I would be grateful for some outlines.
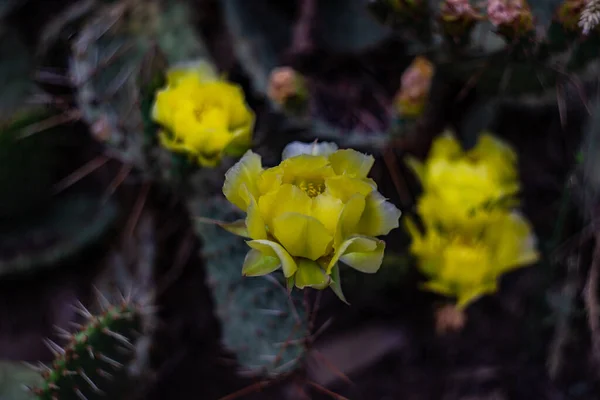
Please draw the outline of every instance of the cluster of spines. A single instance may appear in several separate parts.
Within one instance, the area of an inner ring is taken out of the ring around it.
[[[64,348],[49,339],[44,342],[56,357],[49,367],[41,363],[36,368],[42,375],[44,382],[41,387],[29,388],[36,398],[47,400],[65,400],[69,399],[88,400],[102,398],[120,398],[117,394],[127,390],[129,377],[127,367],[135,356],[135,341],[142,333],[142,318],[145,311],[142,306],[125,298],[119,305],[108,305],[100,315],[93,315],[80,303],[76,308],[77,312],[85,318],[86,322],[82,325],[76,324],[78,330],[74,333],[57,328],[59,337],[68,341]]]

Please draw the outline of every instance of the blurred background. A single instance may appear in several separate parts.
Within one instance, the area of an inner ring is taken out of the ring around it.
[[[598,75],[600,2],[593,0],[488,1],[480,5],[466,1],[349,0],[0,0],[0,399],[350,399],[355,400],[600,399],[600,323],[596,231],[600,187]],[[449,299],[421,288],[424,276],[410,250],[411,238],[402,224],[385,237],[386,255],[376,275],[345,269],[342,279],[348,306],[327,289],[288,293],[276,277],[242,278],[240,270],[248,249],[243,240],[204,220],[234,221],[241,216],[222,196],[223,175],[238,160],[233,156],[208,169],[159,147],[150,111],[155,91],[163,86],[166,67],[200,60],[211,65],[219,75],[240,87],[255,118],[252,147],[269,167],[280,163],[282,149],[290,142],[328,141],[375,156],[371,175],[381,192],[407,216],[415,215],[421,184],[404,160],[408,155],[424,161],[434,139],[449,128],[466,149],[474,146],[480,133],[488,130],[513,148],[518,158],[520,209],[533,226],[541,256],[536,264],[502,275],[497,292],[479,299],[458,316],[442,312]]]

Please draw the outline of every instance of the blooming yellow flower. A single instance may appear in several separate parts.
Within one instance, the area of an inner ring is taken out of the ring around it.
[[[174,68],[167,73],[167,86],[157,92],[151,118],[164,128],[159,137],[163,146],[173,151],[186,153],[203,166],[216,166],[224,155],[241,156],[251,145],[255,116],[245,102],[243,91],[238,86],[219,79],[206,63],[194,66]]]
[[[476,145],[472,150],[464,151],[459,143],[451,133],[447,132],[435,140],[424,164],[414,159],[407,160],[420,179],[425,193],[417,202],[417,210],[426,224],[449,229],[458,226],[465,228],[465,224],[479,225],[493,205],[514,205],[516,201],[515,196],[520,187],[518,180],[516,164],[517,158],[513,150],[505,143],[487,133],[481,134]]]
[[[264,170],[260,155],[249,151],[227,172],[223,192],[229,201],[246,212],[244,236],[252,239],[247,242],[251,249],[244,262],[242,273],[247,276],[265,275],[281,267],[290,287],[294,285],[299,288],[309,287],[323,289],[329,286],[343,299],[339,283],[338,261],[365,273],[374,273],[381,267],[385,243],[375,236],[384,235],[399,225],[400,211],[377,191],[377,184],[367,176],[374,162],[374,158],[351,149],[338,150],[333,143],[305,144],[294,142],[283,151],[283,161],[277,166]]]
[[[426,289],[448,296],[457,297],[457,307],[464,308],[479,297],[496,291],[499,276],[511,270],[536,262],[540,258],[536,248],[536,239],[528,222],[518,213],[501,212],[492,214],[477,236],[457,231],[445,234],[435,229],[427,229],[423,235],[409,219],[405,221],[413,240],[410,251],[417,257],[419,269],[431,279],[425,285]]]

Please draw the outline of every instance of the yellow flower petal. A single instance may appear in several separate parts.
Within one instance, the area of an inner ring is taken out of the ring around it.
[[[312,199],[312,216],[320,221],[325,227],[332,234],[336,231],[344,205],[341,200],[325,193],[324,193]]]
[[[328,266],[327,271],[329,274],[337,262],[341,261],[353,268],[366,273],[374,273],[379,269],[383,260],[385,245],[383,241],[373,238],[362,236],[353,236],[342,243],[336,251]]]
[[[289,212],[305,215],[310,215],[312,204],[310,197],[296,186],[289,184],[284,184],[277,189],[266,194],[260,197],[258,201],[259,210],[267,226],[273,229],[273,221],[276,217]]]
[[[197,76],[201,81],[206,80],[216,80],[218,77],[213,67],[207,62],[202,61],[194,64],[183,64],[170,68],[167,72],[167,82],[169,86],[178,86],[183,78],[188,77],[191,73]]]
[[[486,234],[486,240],[495,244],[494,256],[496,260],[497,269],[496,273],[503,273],[538,261],[540,257],[537,247],[536,239],[528,222],[521,214],[514,212],[512,213],[503,215],[494,226],[494,229],[490,229]]]
[[[416,158],[411,156],[406,156],[404,160],[404,161],[407,165],[415,174],[421,183],[425,182],[425,165],[420,161]]]
[[[347,202],[354,194],[359,194],[365,197],[375,189],[368,183],[361,179],[353,178],[346,176],[336,176],[325,179],[325,185],[329,194],[342,200],[343,202]]]
[[[476,300],[484,295],[493,293],[497,291],[497,283],[494,281],[486,283],[483,283],[472,288],[466,290],[460,291],[457,301],[457,306],[459,309],[463,309]]]
[[[443,159],[448,160],[461,156],[464,152],[459,142],[451,131],[445,131],[433,141],[431,148],[428,155],[428,159],[431,160]]]
[[[401,215],[401,211],[396,206],[389,202],[377,191],[372,191],[366,198],[365,208],[357,227],[357,232],[367,236],[376,236],[385,235],[399,226],[399,219]]]
[[[294,183],[300,180],[324,180],[324,178],[335,175],[331,167],[327,158],[323,156],[319,156],[304,154],[302,154],[285,160],[280,165],[283,172],[283,183]]]
[[[265,170],[261,175],[257,183],[257,185],[260,195],[265,194],[277,189],[282,185],[283,181],[283,171],[281,167],[277,166]]]
[[[190,158],[197,160],[202,166],[213,166],[219,164],[224,154],[241,155],[250,146],[255,116],[245,103],[243,92],[238,86],[218,79],[210,69],[208,63],[175,67],[167,72],[167,86],[156,93],[155,100],[152,111],[152,119],[170,131],[172,141],[177,144],[177,150],[189,153]]]
[[[246,243],[253,249],[257,250],[266,256],[277,257],[279,260],[285,276],[287,278],[291,277],[297,271],[297,264],[287,251],[279,244],[275,242],[267,240],[253,240]]]
[[[295,284],[298,288],[302,289],[306,287],[311,287],[319,290],[328,287],[330,282],[330,278],[320,266],[316,262],[305,259],[300,259],[298,262],[298,269],[295,275]]]
[[[158,137],[161,144],[163,146],[166,148],[176,152],[185,151],[187,147],[187,146],[178,142],[173,138],[166,132],[166,131],[162,130],[158,132]]]
[[[280,260],[277,255],[270,252],[267,254],[255,249],[251,249],[246,256],[242,268],[242,276],[262,276],[273,272],[281,266]]]
[[[326,254],[326,251],[331,244],[333,237],[318,219],[298,213],[288,212],[279,215],[273,219],[274,236],[292,256],[299,257],[303,257],[314,261]]]
[[[470,243],[454,242],[450,242],[443,250],[443,264],[438,272],[440,280],[462,287],[470,287],[478,285],[484,282],[494,278],[493,261],[490,257],[489,249],[484,245],[475,245]]]
[[[373,156],[364,154],[352,149],[345,149],[341,150],[338,150],[329,156],[329,160],[335,173],[341,175],[349,175],[356,178],[365,178],[370,171],[375,161]]]
[[[256,240],[267,239],[268,237],[264,220],[263,219],[258,208],[256,201],[253,197],[250,197],[250,202],[247,210],[246,223],[247,231],[250,238]]]
[[[344,254],[340,257],[340,261],[353,268],[364,273],[376,273],[380,268],[383,261],[385,247],[385,243],[384,241],[372,238],[363,238],[354,242],[347,248]],[[375,244],[375,248],[371,250],[373,242]]]
[[[216,223],[222,228],[233,234],[247,238],[251,238],[246,225],[246,221],[243,219],[229,223],[221,222]]]
[[[365,198],[359,194],[355,194],[349,198],[343,209],[339,219],[336,231],[334,246],[338,248],[345,239],[349,236],[356,232],[356,227],[362,215],[365,208]]]
[[[433,280],[425,283],[421,285],[423,289],[436,293],[447,296],[451,296],[455,295],[454,291],[450,288],[446,282]]]
[[[247,210],[250,200],[248,196],[258,198],[258,189],[256,183],[262,171],[262,164],[261,157],[249,149],[242,158],[232,167],[225,173],[225,181],[223,187],[223,193],[228,200],[242,210]]]

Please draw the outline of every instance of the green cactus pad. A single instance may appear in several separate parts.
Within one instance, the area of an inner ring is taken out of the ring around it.
[[[249,249],[242,238],[234,235],[215,225],[204,222],[197,222],[197,231],[203,241],[203,256],[206,263],[209,285],[213,290],[213,295],[217,305],[217,312],[222,324],[224,345],[236,355],[243,372],[274,375],[292,370],[297,367],[305,354],[305,340],[309,335],[302,293],[297,290],[288,295],[282,275],[273,274],[262,277],[242,277],[241,270],[245,256]],[[226,220],[237,219],[239,213],[223,198],[215,197],[211,199],[197,199],[192,206],[193,215]]]
[[[141,331],[143,310],[141,306],[124,300],[121,305],[111,306],[99,316],[91,315],[82,305],[78,310],[88,321],[74,334],[62,333],[69,340],[64,349],[52,342],[47,342],[49,348],[55,353],[56,357],[51,366],[42,372],[44,380],[42,385],[31,390],[39,399],[50,400],[116,399],[129,398],[126,394],[130,388],[127,365],[135,358],[135,342]]]
[[[26,219],[20,219],[9,224],[3,223],[0,229],[0,275],[30,272],[38,268],[46,268],[54,266],[60,261],[76,254],[84,249],[86,245],[94,243],[101,238],[110,228],[118,215],[118,208],[112,200],[102,204],[101,199],[75,193],[59,197],[48,205],[47,210],[42,214],[36,214]]]
[[[53,114],[43,109],[22,109],[9,120],[0,121],[0,219],[13,219],[27,214],[45,206],[50,199],[52,186],[57,178],[57,169],[60,155],[58,151],[65,141],[66,137],[59,127],[44,130],[25,137],[21,137],[30,128],[34,128],[35,124],[46,120]]]
[[[70,62],[70,73],[77,90],[77,101],[86,122],[98,133],[97,138],[102,141],[125,162],[149,170],[151,163],[147,158],[147,137],[143,134],[148,125],[143,113],[148,111],[146,91],[140,87],[139,77],[145,56],[158,47],[164,53],[169,64],[173,64],[192,60],[207,59],[205,46],[197,37],[190,22],[191,10],[182,2],[135,1],[105,5],[97,10],[80,31],[73,44]]]
[[[26,388],[32,386],[41,384],[43,382],[43,378],[35,371],[19,362],[4,361],[0,361],[0,399],[5,400],[31,400],[32,396]]]
[[[34,127],[54,115],[51,111],[42,106],[26,105],[27,98],[35,93],[35,86],[31,78],[33,71],[32,56],[15,31],[9,29],[0,33],[0,59],[4,60],[0,65],[0,86],[3,90],[0,100],[0,218],[13,218],[27,213],[36,208],[43,206],[50,196],[51,185],[56,177],[56,168],[59,156],[56,151],[64,141],[65,137],[61,127],[52,128]],[[30,128],[37,132],[24,138],[20,138]]]
[[[281,65],[282,54],[291,49],[294,27],[296,21],[298,1],[275,7],[271,2],[264,0],[249,2],[242,0],[221,0],[225,20],[233,40],[235,55],[251,80],[253,89],[263,96],[267,95],[269,76],[272,70]],[[368,12],[362,0],[317,2],[315,18],[326,33],[315,38],[319,46],[341,53],[362,51],[383,41],[389,34],[388,29],[377,24]],[[287,121],[284,130],[302,132],[300,140],[333,140],[347,147],[356,147],[380,149],[387,143],[388,136],[386,132],[364,132],[359,130],[349,131],[337,127],[315,115],[297,116],[286,113]],[[271,103],[273,109],[280,109],[277,105]],[[270,21],[265,26],[264,21]]]

